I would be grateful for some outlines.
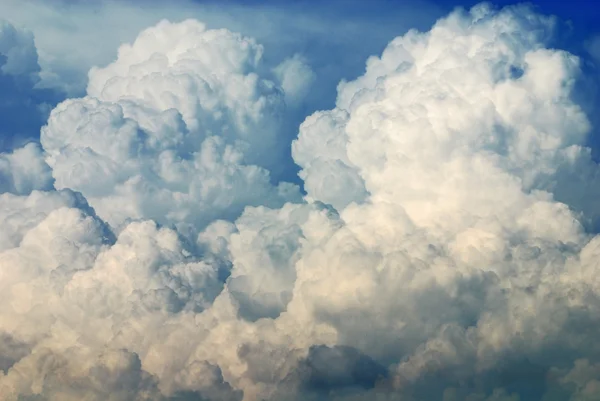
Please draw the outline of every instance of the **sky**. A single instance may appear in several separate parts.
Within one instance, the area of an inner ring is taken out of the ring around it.
[[[327,0],[211,0],[139,1],[93,0],[0,0],[0,331],[0,401],[590,401],[600,399],[600,279],[600,115],[600,10],[588,1],[526,3],[425,0]]]

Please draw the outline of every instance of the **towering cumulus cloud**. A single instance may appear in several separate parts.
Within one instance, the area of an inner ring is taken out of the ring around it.
[[[251,39],[223,30],[207,30],[199,22],[162,23],[141,33],[133,44],[122,46],[114,64],[91,70],[87,97],[68,100],[55,108],[41,134],[42,150],[31,145],[0,157],[0,225],[0,399],[4,401],[259,400],[540,401],[594,400],[600,397],[600,353],[596,340],[600,331],[600,237],[594,235],[600,215],[597,199],[600,171],[583,145],[592,126],[570,94],[580,72],[576,56],[546,47],[555,21],[522,6],[497,10],[485,5],[444,17],[427,34],[413,31],[391,41],[381,56],[369,58],[364,76],[339,85],[335,109],[314,113],[303,122],[291,150],[307,192],[303,200],[294,185],[274,182],[268,171],[276,166],[287,103],[298,102],[313,74],[298,55],[274,69],[261,63],[262,47]]]
[[[141,33],[134,43],[120,47],[118,59],[107,67],[91,69],[87,97],[65,101],[52,111],[47,125],[42,129],[41,142],[48,155],[47,162],[53,169],[56,188],[73,188],[87,197],[102,218],[119,228],[132,219],[152,219],[162,224],[173,224],[182,232],[194,232],[216,218],[236,218],[245,205],[279,206],[288,200],[299,200],[300,194],[295,186],[285,183],[274,186],[267,168],[278,162],[278,131],[285,108],[284,93],[271,81],[260,76],[262,48],[252,40],[225,30],[207,30],[198,21],[188,20],[176,25],[165,21]]]

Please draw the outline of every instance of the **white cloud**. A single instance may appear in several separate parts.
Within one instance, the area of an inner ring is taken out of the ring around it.
[[[79,194],[69,190],[45,192],[35,190],[26,196],[9,193],[4,193],[0,194],[0,201],[2,206],[0,209],[0,220],[2,227],[2,231],[0,234],[0,249],[5,250],[18,247],[27,233],[36,227],[53,211],[62,208],[80,208],[89,210],[89,207],[83,197]]]
[[[2,156],[1,172],[12,180],[0,197],[0,292],[6,297],[0,305],[0,393],[8,400],[169,400],[373,400],[515,401],[528,396],[543,400],[592,399],[598,395],[600,282],[597,278],[600,238],[585,230],[587,219],[597,219],[598,209],[582,176],[596,180],[599,169],[584,146],[590,123],[570,94],[579,72],[579,60],[567,52],[544,48],[554,22],[520,6],[497,11],[485,5],[451,14],[425,33],[413,31],[393,40],[380,57],[370,58],[364,76],[340,84],[335,109],[315,113],[304,121],[292,150],[308,192],[307,202],[284,203],[299,197],[288,184],[273,185],[269,180],[270,144],[277,145],[284,95],[261,64],[262,47],[254,40],[223,30],[210,30],[192,20],[177,24],[163,22],[141,33],[134,43],[122,47],[114,64],[91,71],[87,96],[62,103],[52,113],[42,135],[43,154],[35,145]],[[293,58],[276,72],[289,95],[297,88],[285,76],[306,69]],[[59,192],[49,188],[48,168],[49,164]],[[38,160],[32,168],[23,158]]]
[[[314,82],[316,78],[315,74],[304,58],[298,54],[295,55],[285,60],[274,69],[275,74],[279,80],[286,96],[286,100],[292,105],[304,100],[307,94]]]
[[[52,188],[53,179],[51,170],[44,160],[44,156],[39,146],[33,142],[21,148],[17,149],[10,153],[0,154],[0,194],[7,192],[18,194],[27,194],[34,190],[47,190]]]
[[[262,48],[253,40],[225,30],[208,30],[197,21],[190,20],[175,24],[165,21],[142,32],[133,44],[121,46],[118,60],[104,68],[91,70],[87,97],[65,101],[52,111],[47,125],[42,129],[41,142],[48,156],[47,161],[52,167],[56,188],[71,188],[82,192],[102,217],[115,227],[120,227],[130,219],[151,218],[163,224],[175,224],[184,232],[196,232],[216,218],[235,219],[247,204],[278,206],[288,200],[300,200],[298,188],[288,183],[273,185],[267,169],[279,163],[282,143],[279,137],[285,105],[282,91],[271,81],[259,76]]]

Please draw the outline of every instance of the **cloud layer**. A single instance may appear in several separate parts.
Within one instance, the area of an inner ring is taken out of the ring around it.
[[[299,54],[274,67],[263,62],[263,48],[253,39],[225,30],[210,30],[197,21],[162,22],[141,32],[134,42],[122,46],[114,63],[90,71],[87,95],[60,103],[51,113],[39,142],[0,156],[0,329],[0,400],[224,400],[573,401],[596,399],[600,394],[600,351],[597,346],[600,282],[596,279],[600,252],[597,197],[599,170],[585,144],[592,125],[572,94],[581,73],[579,59],[565,51],[548,48],[555,20],[520,6],[498,10],[482,4],[468,11],[459,10],[438,21],[427,33],[412,31],[391,41],[380,57],[371,57],[361,78],[339,84],[336,107],[306,117],[291,148],[307,193],[303,198],[295,185],[274,180],[270,173],[280,163],[288,112],[309,95],[314,73]]]

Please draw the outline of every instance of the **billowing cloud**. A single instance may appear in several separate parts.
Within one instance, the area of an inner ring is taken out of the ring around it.
[[[16,149],[10,153],[0,153],[0,193],[27,194],[34,190],[47,190],[52,189],[53,182],[51,169],[44,160],[44,156],[39,146],[34,143],[29,143],[23,147]]]
[[[290,58],[286,59],[273,70],[280,81],[282,88],[286,95],[286,100],[293,105],[304,100],[316,78],[315,74],[304,58],[301,55],[297,54]]]
[[[288,200],[300,200],[299,191],[293,184],[284,183],[274,185],[268,169],[280,163],[282,141],[278,137],[286,105],[284,92],[273,81],[260,77],[263,48],[253,40],[226,30],[207,30],[203,24],[192,19],[176,24],[165,21],[142,32],[134,43],[123,45],[115,62],[105,67],[91,69],[87,97],[65,101],[52,111],[47,125],[42,129],[41,142],[48,156],[46,161],[52,167],[56,188],[72,188],[86,196],[102,218],[117,228],[131,219],[150,218],[164,224],[175,224],[182,232],[198,230],[216,218],[235,219],[246,205],[279,206]]]
[[[300,93],[295,82],[310,82],[309,70],[300,56],[293,56],[273,72],[261,64],[262,47],[254,40],[225,30],[209,30],[196,21],[163,22],[142,32],[133,43],[122,46],[114,64],[91,70],[87,96],[57,105],[42,132],[41,149],[32,145],[1,157],[0,171],[9,183],[0,188],[0,294],[0,398],[8,400],[239,400],[558,401],[596,399],[600,393],[600,349],[596,346],[600,308],[600,283],[597,279],[600,239],[593,231],[599,215],[596,199],[598,168],[585,144],[592,125],[571,93],[581,72],[579,59],[565,51],[547,48],[555,21],[523,6],[497,10],[482,4],[468,11],[459,10],[438,21],[427,33],[412,31],[391,41],[380,57],[369,58],[364,76],[339,85],[336,107],[306,117],[291,148],[307,190],[304,200],[292,184],[273,183],[268,172],[275,162],[287,100]]]

